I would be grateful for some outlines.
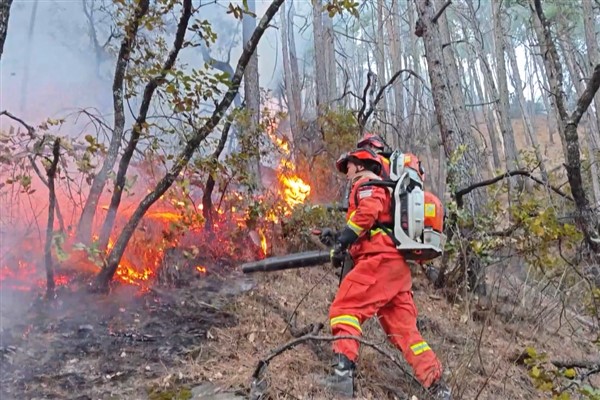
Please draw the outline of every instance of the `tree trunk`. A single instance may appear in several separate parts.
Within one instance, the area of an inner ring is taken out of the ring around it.
[[[107,291],[109,283],[117,269],[126,247],[137,226],[147,211],[172,185],[200,145],[219,123],[236,96],[246,67],[262,36],[284,0],[274,0],[268,8],[244,49],[237,65],[236,71],[232,78],[228,90],[216,107],[212,115],[206,121],[204,125],[193,132],[183,151],[177,157],[169,171],[149,194],[145,196],[123,228],[111,251],[106,260],[106,266],[98,275],[91,289],[95,291]]]
[[[563,78],[562,67],[554,41],[552,37],[549,23],[544,14],[540,0],[530,0],[533,13],[533,20],[536,33],[544,54],[544,63],[552,95],[559,113],[557,115],[559,131],[565,155],[565,166],[570,187],[577,210],[575,221],[583,233],[590,248],[596,252],[600,252],[600,246],[599,223],[597,213],[590,209],[588,200],[584,189],[581,172],[581,158],[577,128],[581,118],[589,106],[600,85],[600,63],[595,67],[593,75],[589,81],[583,96],[579,98],[576,109],[570,116],[567,111],[565,97],[563,90]]]
[[[298,95],[295,91],[292,71],[289,46],[293,44],[289,39],[288,28],[290,24],[287,23],[285,4],[284,4],[280,12],[282,49],[284,73],[284,84],[287,101],[288,114],[293,142],[296,144],[300,142],[299,116],[298,116],[300,104],[299,103]],[[296,150],[295,145],[294,147],[294,153]]]
[[[145,86],[139,111],[135,122],[131,132],[131,136],[120,160],[108,211],[102,226],[98,242],[98,249],[104,251],[108,245],[110,237],[121,201],[123,190],[125,189],[126,177],[130,162],[137,147],[140,138],[145,129],[146,121],[147,116],[154,93],[159,84],[164,80],[168,71],[172,70],[179,53],[184,43],[184,38],[192,12],[192,0],[183,0],[182,14],[179,20],[173,46],[162,67],[162,71],[158,76],[151,79]]]
[[[416,136],[415,127],[415,120],[417,115],[417,111],[422,97],[422,88],[420,79],[412,79],[413,85],[413,95],[412,102],[408,116],[409,120],[408,127],[405,133],[401,131],[399,139],[400,141],[399,145],[408,138],[409,145]],[[421,77],[421,72],[420,53],[418,47],[418,39],[416,35],[410,35],[412,67],[414,72]],[[415,26],[416,8],[413,2],[410,2],[408,11],[409,15],[409,25],[411,28]],[[402,84],[396,83],[397,87]]]
[[[447,176],[448,189],[452,192],[461,187],[466,187],[473,183],[481,180],[481,156],[471,132],[462,94],[459,84],[458,72],[451,45],[442,50],[442,41],[443,37],[440,33],[440,26],[442,31],[446,31],[445,38],[449,39],[447,23],[443,15],[438,19],[440,25],[432,20],[436,12],[431,0],[420,0],[416,2],[419,19],[416,25],[416,34],[423,38],[433,99],[445,154],[447,159],[456,159],[456,164],[449,168]],[[475,213],[485,204],[485,194],[478,193],[468,199],[466,204],[469,211]],[[441,1],[434,2],[441,7]]]
[[[93,224],[99,199],[102,193],[109,175],[112,170],[117,159],[123,135],[125,122],[125,115],[123,97],[123,88],[125,73],[138,31],[141,20],[148,11],[149,5],[149,0],[142,0],[138,4],[131,18],[124,29],[125,34],[122,40],[116,64],[112,90],[113,97],[114,117],[113,130],[107,153],[100,171],[95,175],[79,221],[76,236],[78,241],[88,245],[91,241]]]
[[[302,117],[303,113],[302,102],[302,94],[300,80],[300,75],[296,50],[296,43],[295,39],[293,19],[295,15],[295,10],[293,1],[290,1],[287,22],[288,44],[289,58],[291,70],[292,99],[296,109],[298,129],[302,130]]]
[[[46,239],[44,248],[46,275],[47,282],[46,295],[46,299],[53,299],[55,287],[54,274],[54,268],[52,260],[51,249],[53,241],[54,231],[54,218],[56,201],[55,186],[55,177],[58,165],[60,153],[60,139],[56,138],[54,142],[52,150],[53,158],[47,170],[47,178],[49,193],[49,198],[48,215],[46,231]]]
[[[377,71],[377,90],[387,83],[385,52],[384,18],[384,11],[383,0],[377,0],[377,16],[376,41],[374,45],[374,53]],[[375,106],[376,123],[379,127],[379,133],[384,137],[386,141],[389,141],[389,135],[388,123],[390,119],[388,116],[388,106],[385,93],[379,104]]]
[[[10,14],[10,8],[13,0],[4,0],[0,2],[0,61],[2,56],[3,52],[4,45],[7,34],[9,18]]]
[[[328,97],[327,101],[330,106],[334,106],[336,102],[335,100],[338,96],[337,89],[337,68],[335,54],[335,49],[333,25],[332,19],[328,15],[327,13],[321,13],[321,17],[323,22],[323,35],[325,51],[326,69]]]
[[[597,19],[592,6],[592,0],[582,0],[583,16],[586,44],[588,52],[587,67],[586,69],[590,74],[593,70],[594,66],[600,63],[600,51],[597,37],[595,29],[596,26],[595,21]],[[597,130],[588,130],[588,142],[590,145],[590,152],[594,156],[589,158],[593,165],[592,173],[596,178],[594,191],[597,205],[600,206],[600,189],[597,181],[600,179],[600,151],[600,93],[596,93],[594,100]]]
[[[492,2],[495,38],[494,38],[498,87],[499,102],[498,103],[498,111],[504,146],[505,159],[507,170],[511,171],[519,168],[518,154],[515,142],[514,134],[509,113],[509,98],[505,57],[505,48],[504,31],[502,19],[501,1]],[[514,180],[510,179],[511,183]]]
[[[258,63],[258,56],[256,51],[251,56],[244,75],[244,97],[246,108],[249,114],[249,130],[250,136],[243,141],[248,144],[246,149],[242,148],[242,152],[250,155],[249,160],[248,171],[250,175],[252,189],[262,190],[260,166],[260,93]],[[248,43],[256,26],[255,16],[244,14],[243,19],[243,39],[244,47]],[[256,12],[255,0],[247,0],[248,10],[252,13]]]
[[[497,170],[501,169],[500,150],[501,145],[498,141],[498,134],[494,120],[494,104],[487,104],[482,106],[482,110],[485,120],[491,147],[493,166]],[[493,82],[490,82],[491,78],[489,75],[489,71],[482,65],[482,59],[478,58],[479,66],[486,88],[485,95],[482,89],[479,77],[475,68],[477,67],[477,63],[471,64],[470,68],[472,72],[475,87],[483,103],[491,103],[497,100],[496,96],[494,98]]]
[[[323,22],[322,0],[315,0],[313,3],[313,19],[314,39],[315,61],[314,73],[315,77],[316,107],[318,117],[323,117],[329,107],[329,93],[327,58],[327,47],[325,43],[325,36]],[[322,121],[318,121],[320,128]]]
[[[508,47],[507,45],[507,52],[512,71],[512,83],[516,93],[521,111],[524,126],[526,134],[530,139],[533,146],[536,158],[539,164],[541,174],[543,182],[548,182],[548,177],[544,161],[542,156],[537,138],[537,134],[534,129],[524,95],[523,90],[524,87],[520,75],[514,49],[516,44],[512,41]]]
[[[402,69],[402,57],[403,52],[402,43],[400,39],[400,17],[398,4],[399,0],[391,0],[391,15],[387,16],[387,27],[390,44],[389,44],[391,60],[391,72],[392,74]],[[393,87],[394,97],[394,117],[392,120],[395,124],[395,130],[390,144],[396,149],[400,145],[399,136],[405,134],[404,129],[404,86],[403,81],[399,79],[395,82]],[[412,94],[416,97],[416,93]]]
[[[585,116],[589,127],[583,131],[588,145],[588,159],[590,163],[591,180],[592,184],[593,195],[596,203],[600,202],[600,185],[599,181],[600,177],[598,171],[598,167],[596,154],[598,150],[593,136],[593,132],[598,132],[598,126],[593,114],[591,112]],[[574,59],[574,48],[565,49],[563,41],[560,41],[561,50],[565,56],[564,58],[575,89],[576,94],[578,97],[582,97],[586,88],[583,83],[584,79],[578,71],[576,67],[576,63]]]

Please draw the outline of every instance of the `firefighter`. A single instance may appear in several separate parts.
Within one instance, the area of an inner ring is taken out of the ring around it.
[[[363,136],[357,143],[357,148],[363,148],[368,149],[372,151],[377,154],[380,159],[382,166],[383,166],[381,175],[383,179],[389,178],[390,166],[390,162],[388,157],[386,156],[385,151],[386,147],[385,143],[381,137],[377,135],[372,133],[366,132]]]
[[[347,250],[356,264],[342,282],[329,311],[331,329],[334,336],[361,335],[362,326],[367,319],[377,315],[383,328],[393,344],[400,349],[419,381],[437,399],[451,400],[451,392],[442,379],[442,364],[417,329],[417,310],[413,301],[411,274],[409,267],[389,236],[377,226],[390,226],[393,222],[391,212],[391,192],[384,187],[363,185],[367,181],[380,179],[381,161],[377,154],[366,148],[362,148],[343,155],[336,163],[337,170],[346,174],[352,185],[346,226],[339,236],[331,253],[332,265],[340,267]],[[349,395],[353,393],[353,376],[360,344],[352,339],[341,339],[333,342],[335,357],[334,373],[325,380],[325,385],[332,390]]]

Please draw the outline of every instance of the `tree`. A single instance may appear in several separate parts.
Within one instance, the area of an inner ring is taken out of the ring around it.
[[[260,123],[260,93],[258,63],[258,56],[255,51],[251,56],[244,74],[244,92],[245,108],[248,112],[249,124],[248,123],[249,134],[245,138],[246,148],[242,147],[242,152],[249,154],[248,169],[251,179],[251,185],[258,189],[262,188],[260,168],[260,137],[258,130]],[[243,41],[245,47],[251,38],[256,26],[255,18],[255,0],[247,0],[248,11],[243,14]]]
[[[494,44],[495,51],[499,101],[498,104],[498,110],[504,146],[506,166],[509,171],[519,168],[519,164],[517,150],[513,131],[509,113],[509,97],[506,68],[505,55],[505,43],[502,10],[502,1],[491,2],[492,4],[495,37]]]
[[[200,126],[194,129],[186,143],[184,148],[175,159],[173,164],[169,170],[160,180],[151,192],[146,195],[139,204],[123,228],[105,262],[105,266],[96,278],[92,289],[98,291],[104,291],[108,290],[108,284],[117,269],[126,247],[134,231],[147,211],[172,185],[188,163],[199,146],[220,122],[236,96],[246,68],[264,32],[284,1],[285,0],[274,0],[270,5],[250,38],[244,47],[228,89],[216,106],[211,116]]]
[[[107,153],[100,170],[94,177],[77,227],[77,240],[85,244],[90,244],[94,219],[99,201],[109,175],[117,160],[123,137],[125,124],[124,95],[124,86],[126,70],[143,17],[149,12],[149,0],[140,0],[126,25],[117,58],[112,88],[114,115],[112,131]]]
[[[570,115],[567,110],[565,96],[563,88],[563,75],[561,61],[551,31],[549,23],[546,17],[540,0],[530,0],[530,6],[532,10],[534,23],[540,24],[536,32],[540,45],[545,49],[544,56],[544,64],[550,87],[558,112],[556,116],[558,122],[559,134],[563,145],[565,160],[565,166],[569,183],[577,211],[575,218],[576,223],[583,233],[587,243],[593,251],[600,252],[600,223],[597,213],[590,209],[589,202],[584,189],[581,171],[581,156],[577,128],[582,117],[588,108],[600,86],[600,64],[596,65],[593,73],[582,96],[578,100],[576,108]]]
[[[7,33],[10,13],[10,8],[12,4],[13,0],[3,0],[0,4],[0,60],[2,55],[5,41]]]

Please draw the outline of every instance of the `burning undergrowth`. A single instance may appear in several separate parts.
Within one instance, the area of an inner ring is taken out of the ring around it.
[[[275,130],[267,132],[278,152],[279,164],[273,171],[277,181],[266,185],[266,189],[259,194],[250,194],[237,184],[235,172],[228,174],[228,168],[221,169],[224,173],[219,182],[219,191],[215,191],[209,211],[203,209],[204,205],[202,182],[206,180],[206,171],[193,171],[183,177],[148,211],[130,239],[113,278],[113,284],[133,285],[146,290],[154,284],[180,286],[194,279],[201,279],[210,274],[222,274],[239,263],[265,257],[274,247],[273,242],[282,238],[280,226],[285,218],[290,216],[295,208],[303,204],[310,193],[310,186],[297,175],[290,154],[289,143],[275,134]],[[36,188],[31,179],[19,174],[19,179],[11,179],[12,192],[17,184],[21,185],[19,204],[25,203],[25,199],[42,205],[27,211],[28,218],[20,217],[18,211],[2,222],[0,268],[0,286],[19,290],[39,290],[45,286],[43,221],[44,207],[43,196],[36,195],[47,188]],[[67,211],[71,216],[66,228],[61,219],[59,228],[55,222],[52,246],[52,256],[55,272],[55,282],[57,286],[84,284],[101,271],[105,260],[140,199],[139,193],[147,193],[156,182],[149,173],[142,179],[135,180],[127,192],[138,193],[127,198],[119,208],[111,236],[104,245],[100,234],[94,234],[90,244],[84,245],[78,241],[76,230],[78,209],[72,197],[65,196],[66,189],[57,193],[58,205],[73,209]],[[108,195],[105,193],[97,210],[93,232],[100,232],[108,207]],[[144,167],[136,168],[136,174],[144,175]],[[196,187],[190,184],[192,180],[201,184]],[[205,219],[208,211],[211,218]]]

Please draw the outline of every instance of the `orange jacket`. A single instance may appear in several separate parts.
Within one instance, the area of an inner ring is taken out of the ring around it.
[[[360,185],[370,180],[382,180],[379,176],[369,171],[361,171],[353,181],[351,192],[349,198],[349,205],[347,215],[347,225],[359,238],[349,247],[349,252],[355,261],[360,258],[371,254],[394,253],[401,257],[392,240],[388,235],[375,225],[378,223],[389,226],[392,221],[391,207],[392,201],[390,192],[387,188],[367,185]]]

